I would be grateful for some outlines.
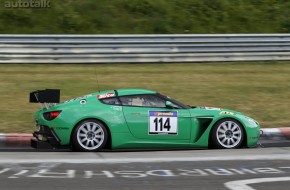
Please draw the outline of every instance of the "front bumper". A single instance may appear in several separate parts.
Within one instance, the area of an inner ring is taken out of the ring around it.
[[[37,139],[32,139],[31,142],[31,147],[38,149],[43,148],[47,149],[48,148],[58,148],[60,145],[60,140],[59,138],[53,129],[54,128],[50,128],[47,126],[40,126],[40,130],[33,133],[33,136]]]
[[[247,147],[256,147],[260,137],[260,125],[257,125],[257,126],[253,128],[254,127],[247,127],[246,132],[247,130]]]

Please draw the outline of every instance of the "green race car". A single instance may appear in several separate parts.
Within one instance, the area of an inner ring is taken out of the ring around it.
[[[42,108],[34,114],[37,129],[32,135],[36,138],[31,141],[32,147],[36,148],[51,147],[58,148],[67,146],[76,151],[98,151],[109,148],[110,149],[132,148],[136,149],[153,148],[224,148],[228,149],[244,147],[255,147],[259,138],[259,123],[253,119],[235,111],[217,108],[205,107],[191,107],[156,92],[142,89],[124,89],[103,91],[87,95],[59,103],[60,95],[60,91],[55,89],[47,89],[35,91],[30,93],[30,102],[37,102],[42,103]]]

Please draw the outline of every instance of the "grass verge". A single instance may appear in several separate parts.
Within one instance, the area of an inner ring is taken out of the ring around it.
[[[28,101],[28,95],[30,91],[48,88],[57,88],[61,89],[61,101],[97,91],[98,87],[96,77],[97,74],[101,90],[107,89],[126,88],[142,88],[151,89],[170,96],[187,104],[202,106],[211,106],[231,109],[239,111],[256,119],[261,123],[262,127],[285,127],[290,126],[290,62],[248,62],[246,63],[230,63],[182,64],[114,64],[84,65],[75,65],[67,64],[63,65],[39,64],[35,65],[29,64],[0,64],[0,133],[8,132],[31,133],[34,129],[33,112],[38,108],[39,104],[30,104]]]

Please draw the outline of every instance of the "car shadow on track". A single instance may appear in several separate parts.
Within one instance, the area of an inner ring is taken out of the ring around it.
[[[168,148],[164,149],[161,148],[157,149],[119,149],[113,150],[109,149],[105,149],[99,152],[110,152],[114,153],[123,152],[153,152],[172,151],[185,151],[204,150],[209,150],[209,149],[201,148]],[[20,147],[22,148],[16,147],[0,147],[0,152],[74,152],[69,149],[70,148],[63,149],[65,148],[59,149],[36,149],[29,147]],[[285,147],[290,147],[290,142],[288,141],[287,143],[283,142],[277,142],[273,143],[261,142],[255,147],[253,147],[258,149],[262,148]],[[211,149],[212,150],[218,150],[216,149]],[[248,149],[246,148],[241,148],[244,149]]]
[[[170,148],[172,149],[118,149],[116,150],[106,149],[99,152],[110,152],[114,153],[121,152],[154,152],[171,151],[185,151],[202,150],[209,150],[207,149],[198,149],[194,148],[188,149],[190,148],[184,149]],[[0,148],[0,152],[74,152],[69,149],[36,149],[27,147],[21,148],[11,147],[13,148]]]

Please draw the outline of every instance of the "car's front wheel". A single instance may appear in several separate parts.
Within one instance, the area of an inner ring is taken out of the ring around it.
[[[230,149],[239,148],[242,146],[244,137],[244,132],[243,127],[240,123],[233,119],[223,119],[216,123],[213,128],[211,135],[211,142],[214,148],[223,148]]]
[[[103,123],[100,122],[96,120],[90,119],[83,121],[78,124],[73,132],[72,141],[73,150],[82,151],[92,151],[90,152],[96,151],[100,151],[106,144],[108,137],[108,133],[106,128]]]

